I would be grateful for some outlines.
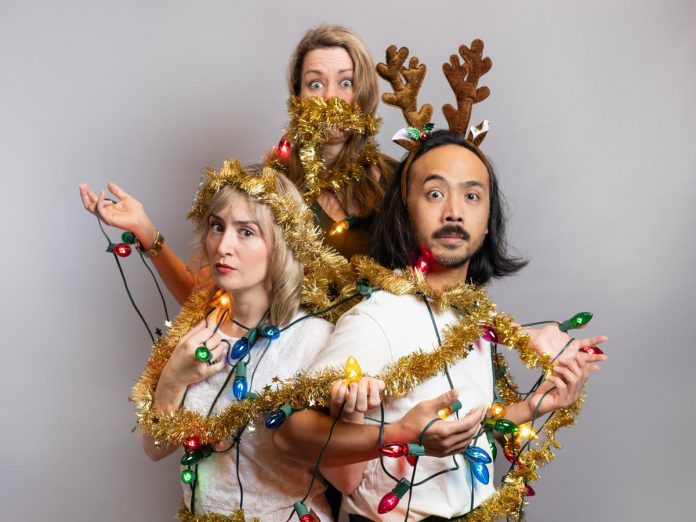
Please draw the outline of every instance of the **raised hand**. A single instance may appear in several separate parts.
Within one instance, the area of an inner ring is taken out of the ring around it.
[[[547,354],[555,358],[571,339],[571,336],[567,332],[562,332],[556,324],[550,324],[539,328],[523,328],[521,331],[529,336],[536,351],[541,354]],[[573,340],[560,356],[559,360],[574,358],[578,351],[582,348],[599,345],[607,340],[606,336],[601,335],[593,337]],[[585,360],[590,363],[606,360],[606,357],[595,355],[587,355]],[[590,372],[600,369],[595,365],[590,365]]]
[[[177,409],[188,386],[201,381],[219,372],[225,367],[226,355],[230,343],[223,341],[219,331],[214,333],[213,328],[206,325],[205,321],[201,321],[183,336],[173,351],[161,374],[155,394],[155,403],[161,411],[173,411]],[[200,346],[206,346],[211,353],[210,363],[198,360],[195,355],[196,349]]]
[[[591,365],[590,361],[606,360],[606,355],[590,355],[576,351],[573,356],[559,358],[553,372],[526,401],[530,412],[529,418],[539,417],[560,408],[567,407],[574,403],[579,397],[590,373],[599,369],[596,365]]]
[[[104,191],[100,191],[98,196],[87,184],[79,184],[80,195],[86,210],[96,215],[106,224],[129,231],[136,235],[146,249],[151,245],[156,236],[156,228],[147,215],[142,204],[135,198],[128,194],[114,183],[110,182],[108,186],[109,191],[119,200],[115,203],[107,200]]]
[[[347,384],[345,379],[340,379],[333,384],[331,392],[331,403],[330,410],[333,417],[337,416],[343,404],[342,419],[351,422],[362,422],[362,417],[365,412],[379,406],[381,401],[380,392],[384,390],[385,385],[383,381],[370,377],[362,377],[358,383]]]

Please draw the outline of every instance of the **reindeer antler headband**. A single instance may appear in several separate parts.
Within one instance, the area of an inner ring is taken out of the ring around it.
[[[416,56],[411,57],[407,68],[404,64],[409,54],[408,48],[403,47],[398,50],[394,44],[386,50],[386,63],[377,64],[377,73],[391,84],[394,93],[383,93],[382,98],[384,103],[401,109],[409,127],[398,132],[392,139],[410,152],[402,169],[401,188],[402,201],[406,204],[408,171],[415,156],[422,144],[429,136],[433,128],[431,121],[433,108],[427,103],[418,109],[417,96],[426,73],[426,64],[419,64],[419,60]],[[478,149],[488,130],[488,120],[468,128],[473,105],[486,99],[491,92],[487,86],[478,87],[479,79],[492,68],[492,60],[488,57],[483,57],[483,40],[475,39],[469,48],[463,44],[458,48],[459,56],[452,54],[449,62],[443,63],[443,72],[455,94],[457,109],[450,104],[445,104],[442,109],[450,130],[465,135],[467,140]]]

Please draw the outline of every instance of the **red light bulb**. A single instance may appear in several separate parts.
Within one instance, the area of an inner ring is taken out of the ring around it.
[[[418,458],[418,456],[414,455],[406,455],[406,459],[408,463],[412,466],[415,466],[417,462]]]
[[[114,253],[120,257],[126,257],[130,255],[132,251],[131,247],[127,244],[123,243],[118,243],[114,248]]]
[[[381,500],[378,506],[378,513],[383,514],[392,511],[398,504],[403,495],[410,489],[411,485],[408,479],[402,478],[397,484],[392,491],[386,494]]]
[[[498,339],[496,331],[492,327],[488,326],[484,326],[482,330],[481,337],[490,343],[498,344]]]
[[[382,498],[378,506],[378,513],[383,514],[392,511],[398,504],[400,499],[392,492],[389,492]]]
[[[278,159],[285,163],[290,158],[291,150],[292,150],[290,142],[283,136],[278,143],[277,152]]]
[[[432,265],[435,260],[434,256],[429,250],[425,249],[421,249],[421,255],[417,259],[414,266],[415,269],[423,273],[427,273],[431,269]]]
[[[408,444],[401,442],[387,442],[380,447],[380,453],[388,457],[396,458],[407,455],[408,451]]]
[[[201,445],[200,439],[197,437],[190,436],[192,437],[188,437],[184,440],[183,445],[186,450],[190,452],[194,451],[200,447]]]
[[[506,443],[503,447],[503,452],[505,457],[508,461],[512,463],[516,460],[516,456],[512,449]]]
[[[308,513],[303,515],[302,515],[299,520],[302,522],[314,522],[314,519],[310,513]]]
[[[579,349],[579,351],[587,354],[594,355],[603,355],[604,353],[599,347],[595,346],[590,346],[586,347],[583,347]]]
[[[525,484],[525,489],[524,496],[535,496],[535,494],[536,494],[534,490],[529,484]]]

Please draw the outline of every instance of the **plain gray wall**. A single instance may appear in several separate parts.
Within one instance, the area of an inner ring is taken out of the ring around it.
[[[204,165],[218,166],[229,155],[253,162],[278,140],[285,117],[285,69],[289,53],[306,28],[322,21],[346,24],[363,36],[379,61],[389,43],[409,46],[430,68],[420,99],[436,104],[435,123],[444,124],[439,107],[453,99],[439,67],[460,44],[481,36],[495,65],[484,81],[493,94],[475,110],[473,120],[490,119],[492,127],[484,147],[496,165],[510,206],[510,243],[532,262],[519,276],[495,284],[491,291],[500,308],[526,321],[563,318],[585,308],[597,314],[587,333],[608,333],[610,360],[590,384],[587,404],[577,427],[558,433],[564,448],[543,474],[527,512],[529,521],[611,521],[686,520],[692,518],[694,355],[694,233],[696,85],[696,10],[692,1],[414,1],[384,2],[80,1],[1,1],[0,6],[0,167],[2,174],[2,382],[0,426],[0,518],[4,521],[171,521],[180,491],[175,458],[154,465],[141,453],[127,396],[146,359],[150,343],[130,306],[95,220],[82,210],[76,184],[85,180],[98,189],[113,179],[142,200],[176,252],[187,256],[192,229],[184,218]],[[159,300],[143,266],[134,256],[123,262],[134,292],[149,318],[161,320]],[[380,140],[386,153],[400,154],[388,139],[403,123],[397,109],[379,107],[385,122]]]

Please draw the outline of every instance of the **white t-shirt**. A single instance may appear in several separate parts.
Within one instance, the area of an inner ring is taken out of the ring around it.
[[[251,432],[248,426],[241,437],[239,474],[243,489],[243,508],[247,519],[258,517],[265,521],[285,522],[292,512],[293,504],[305,496],[311,480],[311,471],[308,467],[286,459],[276,452],[272,442],[272,431],[264,426],[265,417],[260,415]],[[260,337],[251,351],[251,359],[247,367],[247,379],[250,391],[260,392],[264,386],[271,385],[274,377],[287,378],[306,368],[329,338],[333,326],[322,318],[310,317],[299,322],[280,334],[279,338],[269,344],[269,339]],[[240,494],[236,465],[236,447],[214,454],[198,463],[195,514],[209,513],[230,514],[239,508]],[[189,387],[185,402],[185,408],[205,415],[231,369],[227,365],[224,370],[206,380]],[[323,494],[325,486],[318,476],[305,503],[324,521],[332,520],[330,509]],[[231,388],[234,377],[232,377],[216,403],[215,412],[222,412],[234,399]],[[190,485],[182,484],[186,504],[190,509],[191,491]],[[301,317],[307,313],[300,311],[292,320]],[[237,340],[228,338],[232,345]]]
[[[437,336],[427,308],[422,297],[410,295],[399,296],[383,291],[378,291],[343,315],[337,323],[331,338],[312,365],[314,369],[336,365],[343,366],[348,356],[355,356],[364,374],[377,375],[388,364],[418,349],[428,352],[438,347]],[[443,474],[413,488],[409,516],[409,520],[420,520],[431,515],[449,518],[467,513],[470,509],[471,481],[468,465],[461,455],[456,455],[459,470]],[[478,406],[489,406],[493,399],[493,382],[490,344],[479,339],[465,359],[449,368],[449,372],[462,404],[461,415]],[[378,459],[368,462],[360,485],[354,493],[344,497],[342,508],[349,513],[362,515],[373,520],[400,522],[404,520],[408,499],[408,492],[401,500],[395,509],[385,514],[377,514],[377,507],[382,497],[393,489],[396,483],[383,472]],[[435,398],[450,389],[444,372],[413,389],[408,395],[385,403],[385,422],[396,421],[420,401]],[[453,458],[419,457],[414,484],[442,470],[454,467]],[[404,458],[383,457],[384,466],[397,478],[411,479],[413,469]],[[488,485],[483,485],[474,479],[474,507],[494,493],[493,466],[488,464],[490,479]],[[445,335],[444,328],[458,320],[459,314],[452,309],[439,314],[433,307],[433,313],[441,338]],[[481,435],[476,444],[490,454],[486,435]],[[379,408],[366,413],[369,418],[380,419],[380,412]]]

